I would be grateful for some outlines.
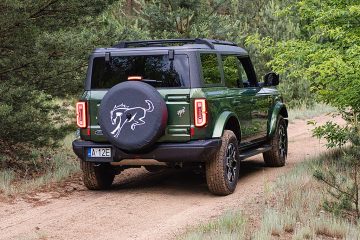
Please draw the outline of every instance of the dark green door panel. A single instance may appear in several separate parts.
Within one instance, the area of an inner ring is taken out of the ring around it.
[[[273,89],[267,88],[258,88],[259,91],[257,92],[256,97],[256,113],[255,111],[253,115],[254,120],[254,124],[259,126],[259,130],[258,135],[259,138],[265,138],[267,135],[268,129],[268,125],[269,113],[272,107],[273,103],[273,96],[274,92]]]

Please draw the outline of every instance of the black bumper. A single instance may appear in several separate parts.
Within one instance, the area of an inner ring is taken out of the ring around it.
[[[221,144],[221,139],[212,139],[208,140],[199,140],[182,143],[160,143],[155,145],[152,149],[145,152],[137,153],[129,153],[115,147],[108,143],[97,143],[90,141],[75,140],[72,144],[74,151],[79,158],[85,161],[96,162],[115,162],[120,161],[123,159],[154,159],[161,162],[205,162],[215,155]],[[87,157],[87,152],[89,148],[93,148],[96,147],[108,147],[112,149],[112,158],[91,158]]]

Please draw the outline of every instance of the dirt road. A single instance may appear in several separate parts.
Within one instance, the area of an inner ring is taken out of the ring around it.
[[[246,208],[248,202],[262,195],[264,186],[286,171],[292,168],[295,164],[315,156],[325,149],[317,139],[312,138],[305,121],[298,120],[289,126],[289,153],[286,167],[280,168],[265,168],[260,154],[242,164],[241,175],[235,193],[229,196],[223,197],[214,196],[209,193],[203,176],[184,171],[167,171],[159,173],[149,173],[143,169],[134,169],[125,171],[117,178],[113,189],[108,191],[96,192],[87,191],[81,186],[64,197],[55,192],[44,192],[36,194],[26,199],[22,198],[11,204],[0,202],[0,239],[92,239],[171,239],[186,228],[215,217],[227,210],[234,208]],[[325,122],[329,117],[319,117],[315,120]]]

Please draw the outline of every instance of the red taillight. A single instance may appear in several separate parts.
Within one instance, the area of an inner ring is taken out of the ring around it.
[[[207,123],[207,114],[206,99],[195,99],[194,104],[195,127],[204,127]]]
[[[77,102],[76,105],[76,112],[77,126],[80,128],[86,128],[87,126],[86,103],[87,102]]]

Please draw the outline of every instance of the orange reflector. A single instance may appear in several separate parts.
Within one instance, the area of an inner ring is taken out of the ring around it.
[[[86,102],[77,102],[76,105],[76,114],[77,126],[80,128],[86,128],[87,126],[86,106]]]
[[[143,79],[142,76],[128,76],[128,79],[126,80],[142,80]]]
[[[206,103],[206,99],[195,99],[194,102],[194,112],[195,120],[194,118],[195,126],[198,127],[204,127],[207,123],[207,112]]]

